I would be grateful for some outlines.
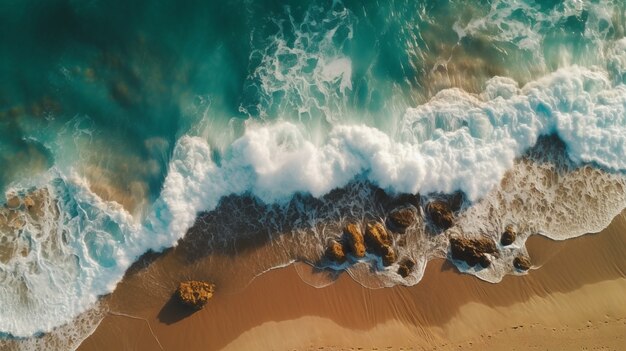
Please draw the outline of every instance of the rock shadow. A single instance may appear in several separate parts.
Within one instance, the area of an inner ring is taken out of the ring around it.
[[[157,319],[162,323],[169,325],[173,324],[182,320],[190,316],[199,310],[194,309],[187,306],[183,305],[174,293],[161,309],[157,315]]]

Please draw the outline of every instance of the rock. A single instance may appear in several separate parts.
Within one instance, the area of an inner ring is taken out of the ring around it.
[[[390,207],[389,208],[411,205],[415,207],[415,208],[419,208],[420,204],[420,195],[418,194],[403,193],[393,197],[389,203]]]
[[[503,246],[507,246],[512,244],[516,239],[516,234],[515,230],[513,226],[510,225],[505,228],[505,230],[502,234],[501,239],[500,241]]]
[[[182,303],[194,309],[201,309],[208,301],[212,297],[215,287],[214,285],[206,282],[198,281],[185,281],[180,283],[176,293]]]
[[[383,224],[379,222],[372,222],[367,224],[364,238],[368,251],[380,256],[381,256],[384,266],[388,266],[394,263],[397,258],[395,251],[391,246],[392,242],[392,238],[385,228]]]
[[[87,81],[91,82],[95,81],[96,76],[95,71],[93,68],[87,67],[83,72],[84,76]]]
[[[470,266],[474,266],[479,263],[485,268],[492,264],[486,254],[492,254],[498,256],[496,244],[491,240],[487,238],[470,239],[458,237],[456,238],[450,238],[450,244],[451,254],[453,259],[464,261]]]
[[[365,249],[364,238],[359,227],[353,223],[349,223],[344,230],[344,235],[350,253],[357,258],[361,258],[365,256]]]
[[[8,111],[9,116],[15,118],[22,116],[25,112],[25,110],[23,106],[21,105],[18,105],[11,107]]]
[[[10,228],[18,230],[24,227],[26,223],[22,217],[16,217],[12,219],[8,224]]]
[[[338,242],[335,240],[331,240],[327,248],[325,255],[330,260],[341,264],[345,262],[346,260],[344,249],[342,245]]]
[[[365,243],[370,251],[378,255],[383,255],[383,247],[391,245],[392,239],[382,223],[378,222],[369,222],[366,226],[364,237]]]
[[[461,210],[462,207],[465,200],[465,196],[463,192],[459,191],[454,192],[454,193],[447,197],[445,201],[452,212],[456,212]]]
[[[530,269],[532,265],[528,257],[524,256],[518,256],[513,260],[513,264],[515,268],[522,271],[526,271]]]
[[[129,86],[129,85],[122,81],[118,81],[110,86],[110,94],[113,99],[119,104],[124,107],[129,107],[136,103],[136,98]]]
[[[416,211],[410,207],[405,207],[403,208],[395,209],[390,212],[387,219],[387,223],[391,230],[401,233],[404,233],[407,228],[417,221],[417,216]]]
[[[30,196],[26,196],[24,199],[24,204],[27,209],[30,209],[34,207],[35,206],[35,202],[34,201]]]
[[[433,223],[438,227],[445,230],[453,226],[454,224],[454,216],[450,208],[446,202],[436,200],[429,203],[426,207],[426,212]]]
[[[487,268],[491,265],[491,261],[488,256],[487,256],[483,254],[479,258],[479,262],[478,262],[481,266],[483,268]]]
[[[7,197],[7,201],[6,204],[8,208],[13,209],[20,207],[21,203],[21,202],[18,196],[14,195],[10,195]]]
[[[419,208],[420,204],[420,195],[418,194],[403,193],[397,194],[388,194],[382,189],[376,188],[374,192],[374,201],[381,205],[383,209],[387,212],[399,207],[415,206],[415,208]]]
[[[412,259],[408,258],[404,258],[399,264],[399,267],[397,273],[404,278],[405,278],[412,272],[415,265],[415,263]]]
[[[397,259],[397,256],[394,249],[390,246],[383,246],[381,255],[382,261],[384,266],[389,266],[393,264]]]
[[[398,247],[406,247],[407,245],[407,241],[406,236],[401,236],[403,237],[399,237],[395,242],[395,245]]]

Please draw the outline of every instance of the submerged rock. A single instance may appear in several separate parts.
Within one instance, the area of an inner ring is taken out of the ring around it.
[[[405,207],[391,211],[388,216],[387,221],[388,226],[393,230],[400,233],[404,233],[408,227],[415,223],[417,219],[417,215],[415,210],[410,207]]]
[[[384,266],[389,266],[393,264],[397,259],[397,256],[393,247],[389,246],[383,246],[381,254],[382,261]]]
[[[526,271],[530,269],[532,265],[528,257],[524,256],[518,256],[513,260],[513,264],[515,268],[522,271]]]
[[[325,255],[330,260],[341,264],[345,262],[346,258],[343,246],[338,242],[335,240],[331,240],[327,248]]]
[[[16,209],[21,206],[21,202],[18,196],[14,195],[12,195],[7,198],[6,206],[11,209]]]
[[[507,246],[512,244],[516,239],[516,234],[515,230],[513,226],[510,225],[505,228],[505,230],[502,234],[501,239],[500,241],[503,246]]]
[[[383,255],[383,247],[391,245],[392,239],[390,235],[387,231],[383,224],[379,222],[371,222],[366,225],[366,231],[365,229],[364,239],[368,249],[372,252],[379,255]]]
[[[26,196],[24,199],[24,204],[27,209],[30,209],[34,207],[35,206],[35,202],[30,196]]]
[[[361,258],[365,256],[365,249],[364,238],[359,227],[353,223],[349,223],[344,229],[344,236],[350,253],[357,258]]]
[[[176,293],[181,302],[187,306],[196,309],[201,309],[213,295],[215,287],[214,285],[206,282],[198,281],[185,281],[180,283]]]
[[[419,208],[421,198],[419,194],[403,193],[402,194],[396,195],[391,202],[391,203],[394,207],[410,205],[414,206],[415,208]]]
[[[399,267],[397,273],[404,278],[405,278],[412,272],[415,265],[415,263],[412,259],[408,258],[404,258],[399,264]]]
[[[426,212],[433,224],[442,229],[448,229],[454,225],[454,216],[452,211],[447,203],[442,201],[435,200],[429,203],[426,207]]]
[[[491,240],[487,238],[468,239],[468,238],[457,237],[450,239],[450,246],[452,258],[466,262],[470,266],[474,266],[478,264],[485,268],[491,264],[489,257],[485,254],[492,254],[498,256],[496,244]]]
[[[483,268],[487,268],[491,265],[491,261],[488,256],[484,255],[482,255],[481,257],[480,255],[478,262],[481,266]]]

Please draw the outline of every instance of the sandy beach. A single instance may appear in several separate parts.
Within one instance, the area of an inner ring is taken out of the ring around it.
[[[430,261],[422,281],[415,286],[374,289],[364,288],[344,273],[332,284],[323,288],[315,288],[305,283],[300,275],[317,274],[307,264],[296,264],[266,272],[238,291],[220,291],[221,276],[210,265],[233,263],[229,257],[208,256],[190,266],[176,259],[178,248],[171,250],[144,267],[129,274],[108,299],[111,311],[92,335],[84,341],[79,350],[117,349],[124,350],[466,350],[621,350],[626,344],[626,245],[626,219],[622,213],[602,232],[559,243],[536,235],[526,242],[535,267],[525,276],[506,276],[501,283],[492,284],[459,272],[451,263],[440,259]],[[171,297],[178,280],[189,279],[214,279],[219,287],[215,296],[203,310],[192,314],[181,309]],[[263,250],[262,246],[238,257],[239,261],[252,260]]]

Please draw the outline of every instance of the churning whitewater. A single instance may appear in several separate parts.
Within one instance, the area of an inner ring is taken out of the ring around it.
[[[200,32],[192,26],[192,39],[214,34],[208,54],[189,50],[167,64],[185,66],[201,60],[203,65],[180,74],[185,78],[156,88],[156,80],[176,79],[163,70],[127,72],[121,58],[107,59],[100,74],[80,68],[80,80],[68,69],[95,55],[96,48],[81,46],[84,56],[61,52],[52,68],[45,66],[52,88],[62,86],[66,95],[57,100],[76,98],[82,102],[63,109],[49,106],[41,119],[19,116],[37,113],[3,107],[3,126],[20,131],[16,141],[2,134],[2,161],[5,166],[0,184],[8,200],[1,213],[0,270],[0,332],[15,337],[28,337],[69,322],[95,304],[99,296],[112,292],[132,263],[147,250],[159,251],[177,244],[201,212],[214,210],[225,195],[252,195],[267,204],[289,202],[295,194],[309,194],[317,199],[358,179],[393,193],[422,194],[464,192],[467,202],[466,218],[486,216],[479,211],[494,201],[494,190],[531,202],[543,202],[553,213],[572,212],[571,217],[586,216],[574,199],[556,199],[548,188],[525,189],[523,182],[505,188],[501,183],[508,173],[516,174],[517,161],[544,136],[556,135],[564,144],[568,161],[577,167],[585,165],[601,176],[589,176],[583,193],[606,198],[607,207],[598,206],[591,219],[563,232],[549,215],[527,212],[533,232],[560,240],[603,229],[626,205],[624,173],[626,166],[626,40],[623,36],[624,6],[609,1],[591,5],[567,0],[546,7],[533,1],[495,1],[491,6],[450,4],[442,9],[431,3],[402,16],[394,16],[396,4],[359,6],[335,1],[318,6],[296,5],[268,9],[243,1],[247,12],[230,40],[224,32]],[[450,25],[442,35],[441,48],[428,50],[435,30],[426,28],[439,20]],[[498,264],[486,271],[468,271],[494,283],[510,272]],[[59,1],[74,18],[89,17],[94,9]],[[142,54],[120,48],[123,60],[133,61]],[[367,37],[378,30],[385,33],[371,49]],[[132,83],[98,83],[128,74]],[[136,27],[157,33],[148,16]],[[573,48],[574,56],[555,61],[555,53]],[[151,127],[159,117],[166,121],[175,110],[183,117]],[[156,107],[164,96],[181,108]],[[25,105],[29,94],[16,92],[4,100],[21,99]],[[464,6],[474,7],[476,17],[462,18]],[[387,36],[401,39],[399,47],[386,47]],[[19,163],[16,153],[35,161],[41,154],[42,162]],[[134,115],[155,114],[133,123],[125,120]],[[415,271],[411,285],[418,282],[424,266]],[[460,225],[468,230],[477,224],[468,219]],[[606,182],[616,191],[600,195]],[[529,165],[527,178],[540,171]],[[11,11],[16,18],[29,6]],[[150,42],[152,36],[142,33],[140,41]],[[2,54],[7,61],[23,54]],[[458,19],[443,14],[455,10]],[[42,64],[34,59],[25,66]],[[18,80],[14,72],[8,81]],[[108,125],[122,124],[119,130]]]

